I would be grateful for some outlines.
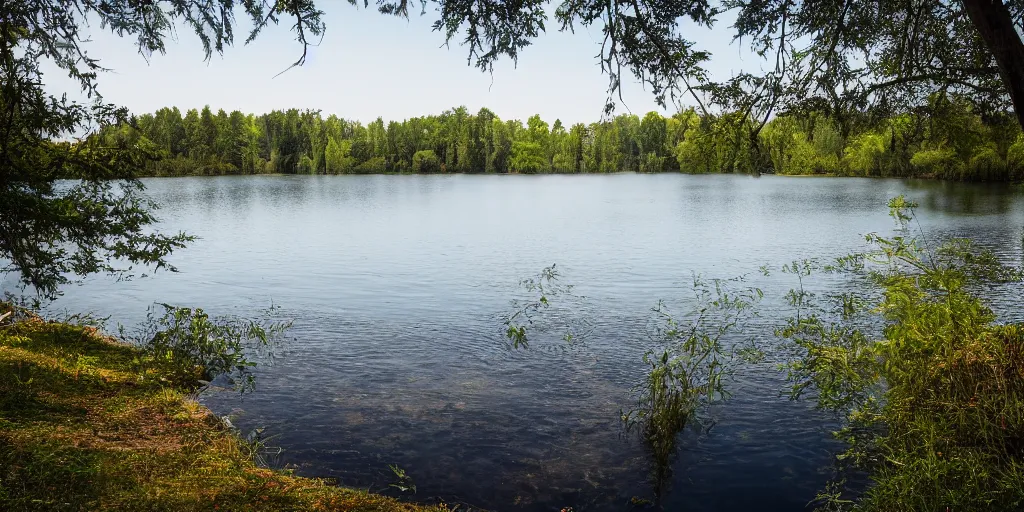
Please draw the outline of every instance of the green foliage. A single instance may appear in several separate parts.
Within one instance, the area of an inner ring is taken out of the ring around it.
[[[775,117],[755,133],[758,125],[740,111],[701,116],[691,108],[666,118],[653,111],[641,118],[626,114],[587,125],[577,124],[567,130],[558,119],[550,126],[535,114],[524,124],[517,120],[503,121],[486,108],[475,116],[461,106],[441,114],[385,123],[379,119],[368,126],[311,111],[287,110],[256,116],[236,112],[206,116],[191,110],[182,121],[179,109],[166,109],[141,117],[137,130],[121,125],[104,128],[102,137],[115,141],[152,142],[162,159],[147,164],[146,173],[170,176],[273,172],[296,173],[478,172],[646,172],[680,171],[689,173],[774,172],[780,174],[848,174],[862,176],[904,176],[917,175],[966,180],[1013,180],[1019,153],[1013,143],[1020,130],[1000,116],[983,118],[960,98],[945,99],[938,94],[918,112],[868,120],[866,112],[850,113],[861,120],[846,141],[838,119],[816,110],[789,113]],[[937,172],[932,163],[916,165],[912,158],[923,151],[927,161],[931,150],[952,153]],[[439,164],[417,172],[413,161],[417,152],[432,151]],[[1007,154],[1007,164],[995,157]],[[204,129],[215,136],[202,135]]]
[[[1007,154],[1007,164],[1010,171],[1010,178],[1017,180],[1024,178],[1024,134],[1020,134],[1008,149]]]
[[[389,464],[388,466],[396,478],[396,482],[389,484],[389,487],[393,487],[402,492],[416,494],[416,486],[414,481],[406,472],[406,471],[395,464]]]
[[[658,156],[654,151],[649,153],[645,153],[640,156],[638,166],[638,172],[647,173],[653,173],[662,172],[664,169],[666,158],[662,156]]]
[[[694,303],[691,313],[682,321],[675,319],[662,301],[653,309],[655,326],[653,337],[657,347],[644,353],[643,360],[648,369],[642,381],[633,390],[636,402],[632,409],[621,414],[626,430],[637,432],[651,453],[654,461],[654,482],[659,491],[667,480],[672,459],[676,456],[677,435],[687,427],[704,428],[708,406],[727,396],[723,381],[738,360],[722,346],[723,337],[753,313],[753,306],[764,294],[757,288],[744,288],[733,292],[729,286],[732,282],[719,280],[707,281],[694,276]]]
[[[914,154],[910,161],[911,165],[921,173],[946,178],[958,178],[963,171],[955,157],[955,153],[950,149],[943,149],[939,149],[921,150]]]
[[[978,149],[971,158],[968,168],[973,180],[987,181],[998,180],[1008,175],[1007,163],[999,154],[994,144]]]
[[[547,168],[547,163],[544,156],[544,149],[540,143],[523,140],[512,143],[511,159],[509,165],[510,170],[522,173],[533,173],[544,172]]]
[[[384,173],[387,169],[387,164],[384,157],[374,157],[363,162],[356,167],[356,172],[366,174],[375,174]]]
[[[345,140],[339,142],[331,137],[325,149],[325,155],[326,169],[328,173],[347,173],[352,171],[355,165],[355,160],[351,155],[351,141]]]
[[[432,173],[439,172],[441,169],[440,161],[434,152],[430,150],[422,150],[417,152],[413,155],[412,162],[412,171],[418,173]]]
[[[306,155],[302,155],[299,159],[297,166],[297,170],[299,173],[310,174],[315,174],[316,170],[316,166],[314,161],[310,157]]]
[[[980,285],[1022,280],[1022,270],[1003,266],[993,254],[977,250],[968,240],[952,239],[933,247],[924,245],[907,231],[916,205],[899,196],[889,204],[893,217],[901,224],[901,232],[893,237],[867,236],[874,250],[842,259],[821,269],[865,276],[878,286],[879,294],[860,297],[832,296],[834,308],[806,306],[778,332],[801,354],[789,367],[793,397],[812,395],[820,407],[838,412],[845,421],[837,435],[849,448],[839,459],[871,474],[874,484],[853,507],[858,510],[1018,510],[1024,503],[1024,354],[1024,330],[1020,324],[1001,324],[976,293]],[[819,495],[823,509],[842,509],[852,505],[834,488]]]
[[[590,330],[589,322],[579,316],[582,303],[586,298],[573,292],[573,285],[561,282],[559,272],[554,264],[543,269],[537,277],[524,279],[519,282],[519,286],[531,296],[529,298],[512,300],[512,311],[503,321],[504,336],[509,340],[512,349],[529,349],[530,336],[557,330],[561,340],[570,344],[576,344],[584,341]]]
[[[151,308],[145,325],[133,337],[136,344],[144,349],[144,364],[157,366],[162,376],[174,386],[186,389],[196,389],[219,377],[225,378],[234,386],[243,391],[251,389],[255,382],[252,371],[260,357],[272,356],[272,350],[282,334],[290,326],[290,322],[270,322],[273,307],[261,320],[247,320],[235,318],[212,318],[201,309],[184,308],[161,304],[159,308]]]
[[[817,153],[821,158],[834,157],[837,159],[842,157],[843,151],[846,145],[844,138],[835,120],[824,116],[817,116],[814,123],[814,127],[812,131],[813,144]]]
[[[869,176],[881,174],[881,168],[886,149],[884,136],[874,133],[864,133],[852,138],[844,153],[843,163],[850,174],[860,176]]]

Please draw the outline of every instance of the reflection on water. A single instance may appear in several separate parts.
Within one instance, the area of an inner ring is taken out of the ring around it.
[[[647,346],[646,324],[657,300],[684,305],[694,273],[727,278],[798,258],[837,256],[863,248],[863,234],[891,230],[885,200],[902,192],[922,204],[920,223],[928,236],[970,235],[1005,258],[1021,261],[1024,198],[1016,188],[916,181],[728,176],[636,175],[582,176],[405,176],[181,178],[147,180],[149,193],[166,207],[160,213],[168,228],[185,230],[201,238],[171,261],[182,271],[127,283],[95,279],[71,289],[55,307],[99,312],[125,324],[140,320],[152,301],[201,306],[213,314],[248,314],[273,302],[295,321],[291,342],[273,367],[259,370],[258,391],[252,395],[210,394],[203,398],[218,414],[232,414],[241,428],[263,427],[284,450],[280,463],[297,466],[302,474],[336,477],[343,484],[383,490],[395,479],[387,464],[398,464],[416,483],[418,500],[440,499],[500,510],[551,510],[570,505],[579,510],[624,510],[634,496],[651,499],[650,463],[639,441],[622,433],[619,412],[628,406],[630,388],[644,372],[640,358]],[[735,396],[712,411],[717,422],[709,435],[683,432],[664,503],[668,510],[802,510],[830,476],[830,419],[780,395],[784,379],[769,361],[740,367],[729,385]],[[522,298],[518,281],[555,262],[585,301],[590,333],[584,346],[567,350],[555,335],[531,340],[528,351],[510,351],[500,327],[513,299]],[[752,279],[749,284],[766,290],[765,315],[743,326],[744,333],[770,333],[786,282]],[[1003,290],[1003,313],[1020,315],[1020,290]]]
[[[1010,213],[1019,200],[1021,191],[1020,185],[1010,185],[999,183],[975,183],[937,182],[933,180],[906,180],[908,189],[920,193],[918,201],[926,210],[946,213],[991,215]]]

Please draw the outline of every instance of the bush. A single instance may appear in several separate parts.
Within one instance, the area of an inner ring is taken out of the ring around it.
[[[849,448],[838,459],[869,473],[874,482],[854,508],[867,511],[914,510],[1021,510],[1024,505],[1024,324],[998,325],[994,314],[973,291],[981,284],[1022,280],[1021,270],[1000,265],[992,254],[975,250],[969,241],[955,238],[933,248],[922,246],[907,230],[915,205],[899,197],[889,204],[902,226],[900,234],[891,238],[869,235],[875,251],[846,258],[829,270],[853,272],[876,283],[881,293],[862,297],[839,296],[835,313],[821,307],[796,316],[779,332],[802,355],[788,366],[794,399],[811,392],[821,408],[839,412],[846,422],[837,435]],[[847,509],[836,486],[819,496],[828,510]],[[793,297],[804,296],[802,290],[791,293]]]
[[[548,163],[545,157],[543,148],[539,143],[527,141],[516,141],[512,143],[510,165],[511,169],[517,172],[530,174],[541,172],[548,170]]]
[[[871,133],[864,133],[852,139],[844,151],[843,164],[851,175],[868,176],[880,174],[881,161],[886,152],[886,144],[883,135]]]
[[[963,175],[963,168],[952,149],[944,148],[937,149],[924,149],[915,153],[909,162],[918,172],[945,179],[961,179]]]
[[[297,167],[297,172],[305,174],[316,174],[315,162],[307,155],[302,155],[299,160]]]
[[[432,150],[422,150],[417,152],[413,155],[412,164],[412,171],[416,173],[432,173],[439,172],[441,169],[440,161],[436,155]]]
[[[258,321],[233,318],[212,318],[202,310],[161,304],[149,310],[145,324],[135,336],[128,336],[122,328],[122,338],[135,341],[144,351],[144,363],[157,367],[161,375],[173,385],[195,390],[220,377],[242,390],[251,389],[254,384],[252,369],[260,357],[268,356],[282,333],[290,326],[290,322],[271,322],[267,317]]]
[[[979,149],[972,157],[970,162],[968,175],[964,178],[985,181],[1006,179],[1008,173],[1007,164],[998,153],[994,145]]]
[[[712,165],[706,151],[700,143],[691,138],[687,138],[677,144],[675,151],[676,157],[680,171],[685,173],[700,174],[714,172]]]
[[[1024,178],[1024,135],[1019,135],[1014,143],[1008,148],[1007,155],[1007,164],[1009,168],[1009,178],[1017,180]]]
[[[378,174],[386,172],[386,160],[382,157],[374,157],[358,165],[355,169],[357,173],[370,174]]]
[[[640,159],[638,172],[645,173],[659,173],[663,171],[666,158],[659,156],[653,152],[649,152],[641,155]]]

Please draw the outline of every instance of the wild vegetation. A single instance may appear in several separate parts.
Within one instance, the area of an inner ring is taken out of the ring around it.
[[[814,498],[818,511],[1017,510],[1024,507],[1024,326],[1000,322],[981,294],[998,286],[1015,286],[1024,280],[1024,269],[1007,265],[966,239],[927,240],[915,225],[914,204],[900,195],[888,203],[899,230],[892,236],[867,235],[869,250],[831,261],[799,260],[778,267],[783,277],[797,282],[784,298],[793,312],[774,333],[783,344],[765,343],[763,333],[752,335],[761,341],[747,345],[736,341],[742,324],[756,314],[763,293],[757,288],[738,286],[743,280],[728,281],[695,279],[688,314],[676,317],[662,302],[654,309],[653,347],[642,354],[646,370],[633,389],[634,405],[621,416],[627,431],[635,431],[650,453],[655,497],[662,497],[682,430],[708,425],[710,406],[729,398],[730,375],[738,362],[759,360],[770,352],[788,374],[790,398],[813,400],[818,408],[836,413],[842,427],[834,433],[848,448],[837,456],[837,478]],[[557,296],[533,285],[542,297],[521,307],[531,326],[545,323],[542,317]],[[856,283],[846,291],[812,292],[805,286],[824,273]],[[525,325],[510,322],[507,335],[514,348],[528,348]],[[846,477],[866,474],[872,482],[867,486],[846,487]],[[553,273],[541,274],[548,289],[552,289]],[[764,266],[761,272],[770,277],[774,267]]]
[[[967,98],[936,93],[921,107],[890,116],[865,111],[838,118],[820,110],[794,110],[772,118],[758,133],[756,146],[746,136],[751,124],[732,114],[702,116],[692,108],[666,118],[653,111],[642,117],[625,113],[601,122],[566,126],[558,119],[550,124],[537,115],[526,120],[503,120],[485,107],[474,114],[462,106],[434,116],[387,122],[380,118],[366,125],[313,111],[288,110],[256,115],[233,111],[166,108],[136,118],[136,129],[127,124],[109,126],[100,133],[106,145],[139,145],[163,157],[146,163],[145,173],[160,176],[279,173],[319,174],[437,172],[484,173],[574,173],[655,172],[819,174],[853,176],[931,177],[958,180],[1001,181],[1024,179],[1024,137],[1011,114],[982,114]]]
[[[736,368],[736,364],[751,355],[746,346],[726,347],[726,335],[733,335],[739,323],[755,314],[754,307],[764,295],[759,289],[750,287],[734,288],[737,280],[707,280],[694,275],[693,291],[694,296],[687,313],[676,318],[664,302],[660,302],[652,309],[654,326],[651,338],[655,345],[641,356],[647,372],[632,389],[634,405],[620,417],[626,430],[637,434],[646,447],[652,459],[652,481],[659,505],[671,475],[671,466],[679,452],[678,437],[685,429],[708,430],[713,422],[709,414],[710,407],[729,397],[726,381]]]
[[[845,467],[866,472],[873,481],[863,495],[850,500],[839,480],[819,495],[822,510],[898,511],[903,510],[1017,510],[1024,506],[1024,335],[1021,324],[1000,323],[980,293],[994,284],[1022,281],[1022,269],[1005,266],[991,254],[974,247],[968,239],[953,239],[930,244],[910,230],[915,204],[898,196],[889,205],[902,230],[892,237],[868,235],[872,250],[827,264],[803,261],[787,267],[802,280],[820,271],[846,273],[873,283],[874,291],[816,297],[800,286],[788,295],[797,312],[778,333],[797,354],[788,365],[792,398],[810,397],[823,409],[837,412],[844,425],[836,434],[849,448],[838,457]]]

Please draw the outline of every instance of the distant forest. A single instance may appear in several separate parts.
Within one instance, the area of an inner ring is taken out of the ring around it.
[[[565,126],[559,119],[550,124],[536,115],[526,120],[503,121],[486,107],[471,115],[464,106],[437,115],[386,122],[380,118],[366,125],[313,111],[286,110],[257,115],[222,111],[168,108],[137,117],[135,125],[105,126],[97,136],[149,146],[159,158],[146,165],[147,174],[160,176],[283,173],[316,174],[379,173],[586,173],[641,172],[820,174],[854,176],[927,177],[958,180],[1003,181],[1024,179],[1024,137],[1011,113],[982,115],[965,99],[935,93],[927,104],[893,116],[854,111],[838,117],[825,111],[787,112],[758,127],[739,113],[701,116],[691,108],[666,118],[653,111],[642,117],[626,113],[600,122]]]

